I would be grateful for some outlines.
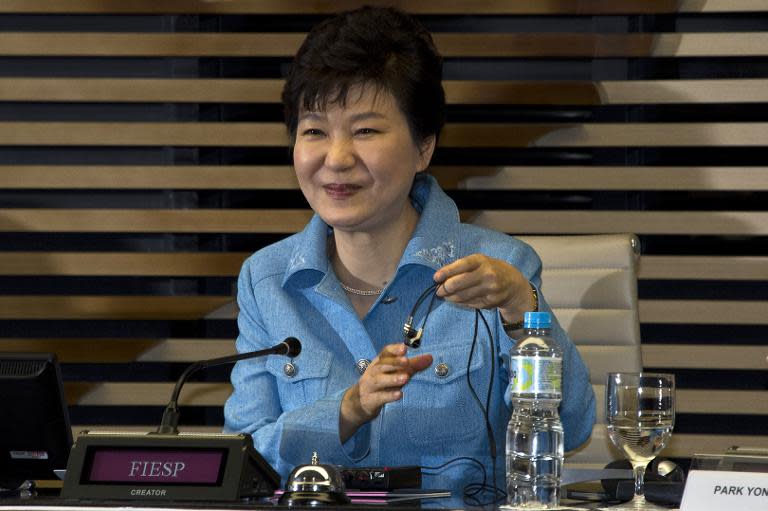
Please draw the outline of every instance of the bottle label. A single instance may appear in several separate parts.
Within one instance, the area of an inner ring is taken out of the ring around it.
[[[562,359],[554,357],[522,356],[514,356],[510,357],[512,375],[511,382],[511,394],[553,394],[560,395],[562,386]]]

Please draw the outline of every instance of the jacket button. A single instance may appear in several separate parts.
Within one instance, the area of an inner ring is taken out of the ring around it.
[[[450,371],[449,366],[445,363],[440,363],[436,365],[435,369],[435,373],[438,377],[442,378],[446,377],[449,373]]]
[[[370,360],[366,359],[360,359],[355,363],[358,373],[362,375],[367,369],[371,362]]]
[[[289,362],[285,363],[283,367],[283,371],[286,376],[290,378],[294,377],[297,373],[298,369],[293,363]]]

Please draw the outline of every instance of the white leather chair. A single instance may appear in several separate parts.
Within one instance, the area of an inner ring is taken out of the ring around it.
[[[591,381],[596,395],[597,418],[591,439],[578,449],[566,455],[566,467],[601,468],[613,459],[622,459],[620,452],[613,447],[607,436],[604,420],[604,409],[606,373],[620,371],[642,371],[638,309],[636,264],[639,258],[639,243],[635,236],[628,234],[609,235],[520,236],[537,251],[542,260],[542,291],[560,323],[577,346],[590,370]]]

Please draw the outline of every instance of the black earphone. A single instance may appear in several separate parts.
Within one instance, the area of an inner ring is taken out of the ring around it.
[[[403,327],[404,339],[404,344],[410,348],[419,348],[421,344],[421,340],[427,319],[433,308],[436,296],[435,292],[439,284],[433,284],[424,291],[422,293],[415,302]],[[419,329],[415,329],[413,326],[414,317],[422,303],[431,292],[433,294],[426,314]]]
[[[656,458],[646,467],[645,480],[645,496],[648,501],[661,504],[679,505],[682,499],[686,476],[685,469],[673,461],[662,458]],[[631,500],[634,494],[634,481],[630,479],[605,479],[600,482],[609,500],[622,501]],[[632,464],[627,460],[618,460],[607,464],[606,469],[630,469]]]
[[[467,370],[466,375],[469,388],[483,415],[489,444],[489,449],[492,462],[492,475],[491,484],[488,484],[487,475],[483,467],[483,481],[479,483],[473,483],[464,488],[464,501],[472,505],[489,505],[502,501],[506,496],[506,492],[501,488],[497,487],[495,482],[497,450],[493,428],[490,422],[488,414],[495,370],[495,346],[492,333],[489,325],[479,309],[475,309],[475,317],[474,332],[467,364]],[[403,343],[410,348],[419,349],[427,320],[434,307],[437,296],[436,291],[440,284],[433,284],[422,292],[414,304],[403,327],[404,338]],[[490,377],[491,383],[488,388],[485,405],[481,401],[471,383],[469,370],[477,341],[480,320],[481,319],[488,334],[491,356],[491,372]],[[431,297],[426,313],[418,330],[413,326],[414,318],[419,308],[431,292]],[[440,468],[460,459],[471,459],[482,467],[482,463],[472,458],[461,457],[450,461],[440,467],[431,467],[435,469]],[[478,495],[489,492],[493,496],[487,501],[481,500]]]

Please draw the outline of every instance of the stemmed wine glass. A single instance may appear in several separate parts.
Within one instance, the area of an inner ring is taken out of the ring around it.
[[[644,496],[644,474],[647,466],[667,444],[671,436],[675,418],[675,379],[673,374],[651,373],[608,373],[606,396],[606,421],[610,439],[631,462],[634,474],[634,498],[630,501],[610,509],[653,510],[664,508],[647,502]]]

